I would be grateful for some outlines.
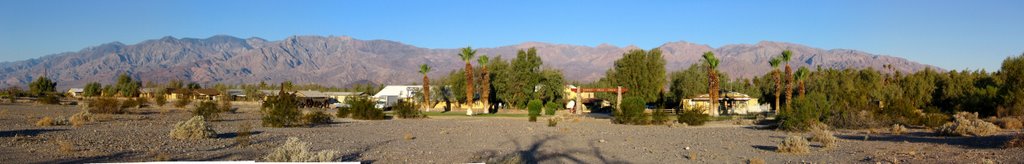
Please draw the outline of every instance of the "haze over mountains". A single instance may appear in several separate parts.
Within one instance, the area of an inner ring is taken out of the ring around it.
[[[456,49],[429,49],[387,40],[360,40],[349,37],[295,36],[276,41],[270,41],[258,38],[243,39],[230,36],[219,35],[204,39],[166,37],[130,45],[114,42],[83,49],[77,52],[60,53],[23,61],[0,62],[0,86],[24,86],[45,73],[52,79],[56,79],[59,88],[80,87],[89,82],[113,83],[119,73],[126,72],[144,81],[166,82],[171,79],[178,79],[206,84],[219,83],[256,83],[263,81],[273,83],[289,80],[300,84],[311,83],[342,87],[359,83],[390,84],[406,84],[420,81],[422,77],[417,71],[420,64],[426,63],[434,68],[430,78],[437,78],[451,71],[464,67]],[[896,57],[872,54],[855,50],[839,49],[826,50],[792,43],[763,41],[756,44],[737,44],[713,48],[706,45],[684,42],[669,42],[660,46],[667,63],[667,70],[671,72],[701,61],[702,52],[713,51],[721,59],[720,70],[734,77],[749,78],[767,73],[770,69],[767,61],[787,48],[795,53],[791,64],[795,69],[801,66],[831,68],[870,68],[881,69],[884,64],[892,64],[898,71],[913,72],[930,67],[934,69],[939,68]],[[492,48],[479,47],[478,55],[499,56],[506,59],[514,58],[516,50],[536,47],[545,67],[561,69],[568,80],[587,82],[599,80],[608,68],[628,50],[638,48],[633,46],[621,47],[602,45],[595,47],[535,42],[528,42],[519,44]]]

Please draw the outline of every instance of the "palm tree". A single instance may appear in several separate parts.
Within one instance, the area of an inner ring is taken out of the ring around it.
[[[792,93],[794,82],[793,72],[790,66],[789,61],[791,60],[792,56],[792,52],[789,50],[784,50],[780,56],[782,60],[785,64],[786,87],[786,102],[785,104],[787,109],[789,108],[792,101]]]
[[[795,76],[797,77],[795,77],[798,83],[798,95],[799,97],[803,97],[805,93],[805,82],[806,80],[809,76],[810,72],[808,68],[804,67],[801,67],[796,71]]]
[[[430,88],[429,79],[427,74],[431,71],[431,67],[430,66],[426,64],[422,64],[420,67],[419,73],[423,74],[423,88],[422,86],[423,100],[424,106],[427,111],[429,111],[431,107],[430,98]]]
[[[467,114],[472,114],[473,96],[473,72],[472,68],[471,61],[475,56],[477,51],[468,46],[461,49],[461,53],[459,55],[465,63],[466,87],[466,94]]]
[[[781,112],[779,107],[780,101],[780,96],[782,91],[781,80],[780,74],[778,68],[781,62],[781,59],[777,57],[774,57],[769,60],[769,63],[772,68],[772,69],[771,73],[774,79],[775,85],[775,92],[774,97],[775,99],[774,108],[777,112]]]
[[[488,113],[490,108],[489,104],[490,84],[490,75],[488,71],[487,66],[489,62],[489,57],[485,55],[483,55],[478,58],[478,63],[481,67],[481,70],[483,74],[481,78],[482,78],[481,90],[481,99],[483,103],[484,106],[483,113]]]
[[[709,93],[709,111],[712,116],[718,116],[718,107],[717,109],[718,101],[718,80],[717,74],[715,69],[716,69],[720,61],[715,57],[713,52],[708,51],[703,54],[703,57],[708,67],[707,67],[709,83],[708,91]]]

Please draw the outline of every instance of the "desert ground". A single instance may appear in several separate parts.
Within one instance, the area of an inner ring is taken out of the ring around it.
[[[908,134],[892,135],[880,130],[838,130],[835,135],[841,140],[836,147],[824,148],[818,143],[811,143],[811,152],[804,154],[775,153],[776,146],[788,135],[809,135],[758,128],[754,125],[737,125],[732,121],[715,121],[703,126],[641,126],[612,124],[607,118],[586,116],[569,117],[550,128],[544,117],[537,122],[529,122],[523,117],[490,117],[436,116],[424,119],[400,119],[369,121],[334,118],[331,124],[312,127],[274,128],[260,127],[260,114],[254,105],[240,105],[240,112],[221,114],[220,120],[210,122],[218,134],[216,138],[197,140],[176,140],[167,136],[174,123],[188,119],[191,113],[182,109],[152,108],[135,109],[133,114],[111,115],[95,114],[99,120],[76,128],[69,125],[40,127],[34,123],[45,116],[66,118],[82,109],[76,105],[0,104],[0,163],[64,163],[153,161],[162,160],[189,161],[246,161],[259,160],[290,137],[296,137],[311,144],[312,151],[335,150],[340,152],[338,160],[368,163],[445,163],[490,162],[513,156],[530,163],[744,163],[754,158],[773,163],[1024,163],[1024,148],[1003,149],[1001,145],[1020,130],[1005,130],[998,135],[986,137],[940,137],[925,129],[911,129]],[[245,146],[238,144],[239,129],[244,125],[252,126],[251,144]]]

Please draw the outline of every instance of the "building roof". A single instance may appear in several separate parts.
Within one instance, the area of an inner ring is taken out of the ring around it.
[[[142,93],[154,93],[158,90],[155,88],[141,88],[140,91]]]
[[[196,89],[192,91],[195,93],[197,93],[203,95],[209,95],[213,96],[220,95],[220,92],[218,90],[214,89],[211,89],[207,88],[205,89]]]
[[[413,88],[417,88],[422,89],[422,86],[416,85],[389,85],[391,86],[386,86],[380,91],[376,94],[375,93],[374,97],[389,96],[412,97],[411,89]]]
[[[359,95],[363,95],[366,93],[360,92],[321,92],[327,96],[352,96]]]
[[[296,94],[296,96],[301,97],[320,98],[325,97],[329,97],[322,92],[318,91],[298,91]]]
[[[84,88],[71,88],[67,91],[70,92],[84,92]]]
[[[728,99],[733,100],[750,100],[751,98],[749,95],[737,92],[729,91],[730,92],[721,93],[720,97],[717,99],[722,100]],[[698,101],[708,101],[709,99],[709,95],[707,94],[703,94],[693,98],[693,100]]]

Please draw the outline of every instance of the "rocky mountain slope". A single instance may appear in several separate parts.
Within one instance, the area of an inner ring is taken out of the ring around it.
[[[422,78],[417,72],[419,64],[425,63],[434,67],[431,77],[438,77],[463,66],[456,49],[428,49],[386,40],[360,40],[342,36],[295,36],[277,41],[270,41],[258,38],[245,39],[220,35],[204,39],[166,37],[130,45],[115,42],[87,48],[78,51],[55,54],[29,60],[0,63],[0,86],[23,86],[45,73],[50,78],[57,79],[59,88],[80,87],[89,82],[113,83],[119,73],[127,72],[144,81],[164,82],[170,79],[179,79],[207,84],[216,83],[256,83],[263,80],[272,83],[290,80],[299,83],[316,83],[333,86],[345,86],[358,83],[397,84],[417,82]],[[786,49],[793,50],[795,55],[791,63],[794,67],[855,68],[871,67],[879,70],[884,64],[891,64],[899,71],[914,72],[931,66],[896,57],[879,55],[853,50],[837,49],[827,50],[789,43],[764,41],[753,45],[746,44],[728,45],[716,48],[705,45],[683,42],[672,42],[661,45],[670,72],[700,61],[702,52],[713,51],[721,58],[720,70],[734,77],[749,77],[761,75],[770,70],[766,61]],[[534,42],[528,42],[515,45],[480,49],[478,53],[510,59],[514,58],[516,50],[536,47],[546,67],[561,69],[569,80],[588,82],[600,79],[604,73],[625,51],[637,48],[632,46],[622,47],[603,45],[595,47]]]

